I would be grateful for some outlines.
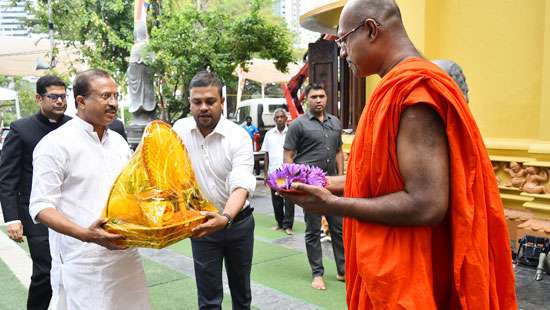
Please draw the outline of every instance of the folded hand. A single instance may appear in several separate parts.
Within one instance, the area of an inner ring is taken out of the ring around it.
[[[23,242],[23,227],[21,223],[17,222],[15,223],[9,224],[7,227],[7,233],[10,239],[17,242]]]
[[[220,230],[224,229],[228,221],[226,217],[215,212],[210,212],[202,211],[201,214],[207,217],[207,221],[206,222],[196,227],[192,231],[192,238],[200,238],[213,233]]]
[[[108,221],[105,219],[99,219],[92,224],[87,230],[86,235],[83,241],[95,243],[104,247],[111,250],[123,250],[129,248],[120,244],[120,241],[125,238],[120,235],[110,233],[104,230],[102,226]]]

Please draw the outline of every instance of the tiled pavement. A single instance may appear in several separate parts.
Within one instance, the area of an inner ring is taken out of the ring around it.
[[[336,272],[332,257],[330,244],[323,245],[328,290],[324,292],[316,291],[309,287],[310,277],[307,259],[305,255],[303,215],[300,208],[296,208],[296,235],[288,236],[280,232],[274,232],[269,228],[273,225],[271,204],[269,193],[260,182],[252,202],[256,210],[255,215],[256,222],[254,258],[252,275],[253,309],[345,309],[344,291],[344,285],[334,279]],[[196,309],[196,293],[193,275],[193,267],[189,241],[183,241],[166,249],[160,250],[143,249],[144,263],[153,309]],[[0,233],[0,297],[0,309],[24,309],[28,279],[30,275],[30,260],[25,250],[25,244],[20,248],[10,241],[4,234]],[[517,293],[521,309],[550,309],[550,275],[546,276],[543,281],[534,281],[534,270],[518,267],[516,271]],[[230,297],[226,279],[224,279],[224,308],[230,308]]]

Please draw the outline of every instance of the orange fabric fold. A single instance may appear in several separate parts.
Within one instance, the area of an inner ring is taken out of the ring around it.
[[[394,67],[379,83],[362,114],[352,147],[349,162],[345,196],[360,198],[375,197],[403,190],[404,184],[399,169],[396,144],[401,113],[408,107],[417,104],[426,104],[436,111],[444,122],[448,139],[450,162],[450,203],[445,221],[436,227],[392,227],[346,218],[344,225],[344,240],[346,259],[347,304],[350,309],[517,309],[509,237],[495,176],[479,130],[458,86],[445,72],[426,60],[411,57]]]

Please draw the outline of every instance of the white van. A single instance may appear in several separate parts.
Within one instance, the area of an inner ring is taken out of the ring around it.
[[[244,123],[247,116],[252,117],[252,124],[256,126],[260,130],[270,128],[275,126],[274,117],[274,111],[282,107],[288,114],[288,107],[285,98],[259,98],[257,99],[251,99],[242,101],[236,106],[235,121],[236,123],[240,124]]]

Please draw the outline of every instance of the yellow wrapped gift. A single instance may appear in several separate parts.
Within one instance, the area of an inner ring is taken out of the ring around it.
[[[205,221],[205,217],[200,215],[199,211],[217,211],[215,207],[205,199],[197,184],[187,152],[180,139],[167,123],[160,121],[153,121],[145,129],[141,143],[125,168],[117,178],[112,188],[103,216],[107,221],[104,228],[108,231],[126,236],[122,243],[127,246],[140,247],[162,248],[190,236],[193,228]]]

